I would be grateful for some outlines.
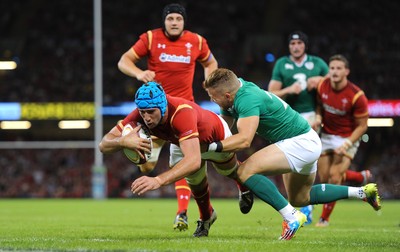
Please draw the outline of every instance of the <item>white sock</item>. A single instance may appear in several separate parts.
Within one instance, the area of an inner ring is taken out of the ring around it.
[[[366,196],[365,192],[363,191],[362,187],[348,187],[348,196],[349,198],[364,199]]]
[[[279,212],[285,221],[286,220],[288,222],[294,221],[298,219],[295,217],[295,213],[298,211],[294,207],[289,204],[288,205],[281,209]]]

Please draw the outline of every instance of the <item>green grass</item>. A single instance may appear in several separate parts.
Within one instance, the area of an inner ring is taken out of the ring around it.
[[[326,228],[317,228],[313,225],[303,227],[292,241],[277,241],[281,231],[281,217],[270,207],[257,199],[252,210],[247,216],[240,213],[236,200],[213,199],[213,205],[218,214],[218,219],[211,228],[209,237],[199,238],[192,238],[198,216],[197,206],[193,200],[190,204],[189,213],[189,231],[181,232],[172,230],[172,223],[176,209],[176,201],[172,199],[136,199],[121,200],[42,200],[36,199],[0,200],[0,250],[69,251],[302,251],[364,251],[400,251],[400,201],[384,201],[381,215],[377,215],[368,204],[358,201],[347,200],[338,202],[331,218],[331,225]],[[319,216],[322,207],[317,205],[313,216]]]

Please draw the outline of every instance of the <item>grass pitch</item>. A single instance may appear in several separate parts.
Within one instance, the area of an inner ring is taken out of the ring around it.
[[[261,200],[256,200],[251,212],[246,215],[241,215],[236,199],[212,199],[213,205],[219,217],[210,230],[209,237],[197,238],[192,237],[198,217],[198,211],[195,202],[191,201],[189,211],[189,230],[184,232],[174,231],[172,225],[176,209],[176,199],[136,199],[100,200],[74,200],[36,199],[0,200],[0,251],[153,251],[318,251],[400,251],[400,201],[383,201],[383,207],[380,216],[365,202],[350,200],[342,200],[337,203],[328,228],[316,228],[313,224],[300,229],[295,238],[290,241],[277,241],[281,231],[281,216]],[[320,215],[322,205],[315,207],[314,220]]]

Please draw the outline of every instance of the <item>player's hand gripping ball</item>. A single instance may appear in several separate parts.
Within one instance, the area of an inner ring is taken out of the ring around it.
[[[132,162],[136,164],[143,164],[147,162],[150,158],[151,157],[151,153],[145,153],[144,151],[140,151],[144,158],[143,158],[138,154],[136,150],[132,150],[124,147],[123,151],[127,158]],[[151,150],[152,148],[152,140],[149,132],[145,125],[142,125],[142,126],[138,132],[138,136],[142,138],[147,139],[150,141],[151,145]],[[126,135],[130,132],[136,127],[142,124],[139,123],[131,122],[124,126],[122,133],[122,137]]]

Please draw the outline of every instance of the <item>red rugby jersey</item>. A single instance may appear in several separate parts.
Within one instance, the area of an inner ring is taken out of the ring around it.
[[[209,144],[210,143],[223,140],[225,135],[223,125],[217,114],[202,108],[195,103],[179,97],[174,97],[167,95],[168,105],[168,119],[165,123],[150,130],[151,135],[157,136],[157,137],[175,144],[178,145],[180,141],[187,139],[198,137],[200,142]],[[138,109],[135,109],[120,122],[117,127],[121,131],[126,124],[132,121],[139,122],[144,124],[143,120],[140,115]]]
[[[322,121],[323,125],[322,132],[345,137],[349,137],[355,128],[355,118],[368,117],[368,102],[367,98],[362,90],[352,82],[348,81],[347,85],[343,89],[338,91],[332,89],[330,78],[326,78],[318,85],[318,98],[319,102],[322,106]]]
[[[194,101],[193,90],[193,81],[196,61],[203,62],[207,61],[211,53],[206,40],[201,36],[195,33],[185,30],[180,38],[176,41],[172,41],[167,38],[161,28],[142,33],[139,40],[131,47],[136,57],[141,58],[148,56],[148,69],[156,72],[155,81],[162,85],[166,93],[173,96],[184,98],[191,101]]]

